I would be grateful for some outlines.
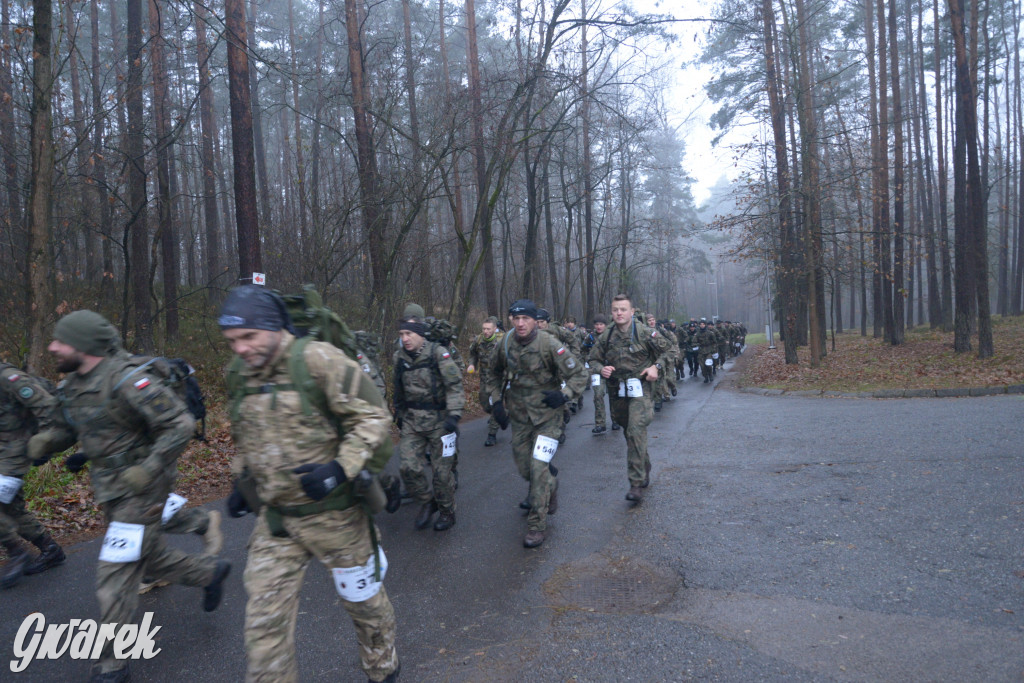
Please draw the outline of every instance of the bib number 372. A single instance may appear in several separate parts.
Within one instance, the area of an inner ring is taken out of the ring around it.
[[[538,435],[536,439],[535,446],[533,452],[533,458],[546,463],[550,463],[558,447],[558,440],[550,437]]]
[[[332,576],[338,593],[345,601],[357,603],[366,601],[373,597],[379,592],[388,567],[388,563],[383,549],[379,548],[381,563],[380,576],[382,581],[375,581],[374,576],[376,565],[375,557],[372,553],[365,565],[348,568],[332,568]]]
[[[119,522],[111,522],[105,535],[99,556],[99,560],[112,563],[121,563],[134,562],[140,560],[145,525]]]

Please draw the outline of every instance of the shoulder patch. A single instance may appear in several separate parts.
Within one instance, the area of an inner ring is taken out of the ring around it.
[[[558,349],[557,348],[556,354],[560,356],[564,354],[566,350],[564,346],[563,346]]]
[[[34,394],[33,388],[26,386],[20,389],[18,393],[21,398],[26,399],[31,398]]]
[[[8,380],[11,382],[15,382],[19,380],[20,379],[20,375],[16,373],[9,375]]]
[[[451,354],[448,352],[446,351],[442,353],[442,357],[443,359],[447,359],[451,357]]]
[[[573,369],[577,366],[574,360],[571,356],[568,359],[566,364],[569,369]]]
[[[152,383],[148,377],[144,377],[134,382],[134,386],[137,390],[141,390],[149,386]]]
[[[658,334],[657,330],[653,330],[651,336],[653,338],[658,336]]]

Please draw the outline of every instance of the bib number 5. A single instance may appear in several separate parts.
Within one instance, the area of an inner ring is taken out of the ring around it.
[[[558,440],[550,437],[539,435],[536,439],[535,446],[533,452],[533,458],[546,463],[550,463],[558,447]]]

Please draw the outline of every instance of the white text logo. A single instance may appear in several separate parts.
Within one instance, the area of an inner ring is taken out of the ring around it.
[[[32,659],[57,659],[67,654],[73,659],[87,659],[98,660],[105,645],[111,642],[116,659],[151,659],[162,650],[155,647],[154,637],[161,627],[151,628],[152,612],[145,613],[141,624],[98,624],[93,620],[72,619],[67,624],[51,624],[47,626],[43,614],[37,612],[27,616],[20,626],[15,639],[13,653],[16,658],[10,661],[10,671],[17,673],[25,670]]]

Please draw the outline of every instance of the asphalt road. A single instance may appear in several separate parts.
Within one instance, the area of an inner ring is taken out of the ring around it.
[[[517,506],[528,488],[515,472],[505,431],[494,448],[483,448],[484,420],[462,426],[457,525],[447,533],[413,530],[414,505],[379,520],[390,565],[386,585],[396,609],[403,681],[896,681],[1022,681],[1024,668],[1024,398],[1018,396],[954,399],[850,399],[772,398],[743,394],[729,388],[685,382],[650,428],[653,485],[637,508],[626,502],[625,444],[619,431],[592,437],[592,392],[568,429],[568,442],[554,457],[560,471],[560,507],[543,546],[530,551],[520,546],[526,519]],[[140,597],[140,611],[153,611],[160,655],[132,665],[134,681],[239,681],[244,678],[242,569],[251,518],[225,521],[225,555],[235,563],[222,606],[212,615],[201,612],[201,590],[174,586]],[[41,610],[50,624],[99,617],[92,588],[98,541],[71,547],[67,564],[0,594],[0,647],[10,658],[17,630],[26,614]],[[361,681],[354,636],[325,570],[313,563],[305,579],[297,635],[301,681]],[[89,663],[65,659],[35,662],[18,675],[0,661],[1,680],[50,682],[88,679]],[[182,547],[199,549],[198,538],[175,538]]]

